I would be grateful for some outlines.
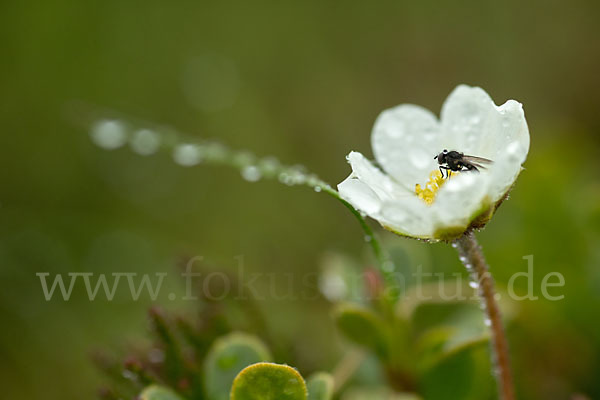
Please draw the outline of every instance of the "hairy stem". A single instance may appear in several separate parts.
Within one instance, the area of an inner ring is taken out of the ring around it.
[[[453,243],[453,245],[458,251],[461,261],[472,275],[472,277],[479,285],[479,292],[486,315],[491,334],[492,356],[492,362],[495,366],[495,373],[498,386],[499,396],[500,400],[515,400],[508,350],[508,345],[502,323],[500,310],[496,301],[494,283],[494,281],[490,273],[481,248],[472,232],[468,233]]]
[[[316,175],[306,172],[302,165],[284,165],[273,157],[258,157],[250,152],[235,150],[216,142],[194,139],[181,134],[171,129],[128,118],[103,118],[87,110],[87,123],[94,120],[91,132],[92,138],[99,146],[110,149],[129,144],[133,150],[141,154],[147,155],[159,150],[172,153],[175,162],[188,167],[200,164],[220,165],[239,169],[243,178],[249,181],[256,181],[260,179],[273,179],[289,186],[307,186],[318,192],[326,193],[342,203],[357,219],[364,233],[364,238],[371,248],[375,257],[378,271],[385,281],[387,298],[392,304],[398,299],[394,275],[394,265],[383,250],[377,237],[361,213],[341,197],[335,189]],[[149,141],[156,143],[155,148],[147,148]]]

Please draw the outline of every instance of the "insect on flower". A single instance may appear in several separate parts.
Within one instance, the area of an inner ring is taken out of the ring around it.
[[[347,157],[352,169],[350,175],[338,185],[339,195],[357,209],[377,221],[385,228],[400,235],[433,241],[457,239],[470,229],[483,227],[492,217],[515,183],[528,154],[530,142],[529,132],[522,105],[513,99],[498,106],[482,88],[459,85],[448,97],[444,103],[439,117],[418,105],[404,104],[385,110],[377,117],[371,135],[371,143],[376,164],[359,152],[350,152]]]
[[[481,157],[471,156],[457,151],[444,149],[444,150],[433,158],[438,160],[440,174],[444,175],[442,170],[446,170],[447,174],[446,178],[450,178],[450,171],[458,172],[459,171],[472,171],[479,172],[479,169],[486,169],[486,164],[492,164],[491,160]]]

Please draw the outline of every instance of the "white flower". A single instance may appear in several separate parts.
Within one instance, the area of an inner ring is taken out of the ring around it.
[[[338,185],[340,195],[360,211],[375,219],[385,228],[401,235],[430,240],[449,240],[459,237],[469,228],[483,226],[491,217],[497,207],[505,198],[521,170],[529,149],[530,137],[522,106],[518,101],[510,100],[498,107],[482,88],[460,85],[450,94],[443,105],[440,119],[426,109],[415,105],[405,104],[383,111],[376,120],[372,133],[371,142],[375,158],[382,171],[358,152],[351,152],[347,157],[352,169],[350,176]],[[491,159],[493,163],[479,172],[467,171],[453,174],[450,179],[443,180],[437,171],[439,166],[434,157],[444,149],[453,150],[466,154]]]

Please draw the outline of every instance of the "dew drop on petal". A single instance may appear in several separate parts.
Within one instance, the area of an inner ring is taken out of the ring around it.
[[[91,133],[91,137],[94,143],[100,147],[109,150],[118,148],[124,145],[126,141],[126,134],[124,125],[120,121],[110,120],[104,120],[96,123],[93,127]]]
[[[387,135],[391,138],[397,139],[403,136],[405,131],[405,124],[400,118],[396,118],[394,122],[393,126],[386,127],[385,131],[386,131]]]
[[[520,145],[518,141],[516,141],[509,144],[506,149],[507,154],[512,155],[513,155],[518,153],[520,149]]]
[[[250,182],[254,182],[259,181],[262,175],[260,169],[255,166],[251,165],[252,166],[248,166],[244,167],[241,171],[242,178]]]
[[[183,144],[179,145],[175,148],[173,156],[176,163],[183,166],[193,166],[198,164],[202,159],[202,155],[198,146],[191,144]]]
[[[431,163],[430,159],[433,157],[429,157],[424,151],[420,150],[413,150],[410,155],[409,158],[410,161],[416,169],[425,169],[428,165],[432,164]]]
[[[133,151],[141,155],[148,155],[152,154],[156,152],[160,144],[160,140],[159,136],[156,132],[146,129],[142,129],[135,132],[132,137],[130,144]]]

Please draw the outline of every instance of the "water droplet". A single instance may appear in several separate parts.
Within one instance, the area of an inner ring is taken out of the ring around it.
[[[424,169],[433,163],[433,159],[424,152],[420,150],[412,150],[408,158],[415,168],[420,169]]]
[[[370,242],[372,240],[372,236],[368,235],[365,235],[364,238],[365,242]]]
[[[124,145],[126,141],[126,137],[125,126],[120,121],[110,120],[105,120],[97,122],[92,128],[91,137],[95,144],[105,149],[110,150],[118,148]]]
[[[322,189],[323,183],[315,174],[311,174],[306,177],[306,183],[309,185],[314,187],[317,186],[320,188],[318,189]]]
[[[156,152],[160,144],[160,139],[159,135],[155,132],[147,129],[142,129],[135,132],[132,137],[130,144],[133,151],[141,155],[148,155],[152,154]]]
[[[395,119],[393,126],[390,126],[386,127],[385,131],[388,137],[396,139],[401,137],[404,135],[405,129],[405,123],[403,122],[399,119]]]
[[[239,167],[243,167],[248,166],[254,163],[255,159],[254,155],[253,154],[246,151],[236,153],[233,158],[233,163]]]
[[[491,325],[491,320],[489,318],[485,318],[484,321],[485,326],[490,327]]]
[[[475,289],[479,288],[479,286],[478,282],[472,281],[470,281],[469,284],[470,287],[474,289]]]
[[[202,155],[198,146],[193,144],[183,144],[179,145],[175,148],[173,156],[176,163],[183,166],[193,166],[199,163],[202,159]]]
[[[459,245],[455,242],[454,242],[450,245],[454,248],[457,248],[458,246]]]
[[[295,181],[293,176],[289,173],[285,171],[279,174],[278,178],[280,182],[289,186],[291,186],[295,184]]]
[[[280,165],[279,161],[274,157],[266,157],[259,161],[260,170],[261,169],[265,175],[274,175],[279,167]]]
[[[315,192],[321,192],[322,188],[319,186],[315,186],[314,189]]]
[[[242,169],[241,174],[243,178],[244,179],[250,182],[255,182],[259,180],[260,180],[262,174],[261,173],[260,169],[255,166],[247,166]]]

